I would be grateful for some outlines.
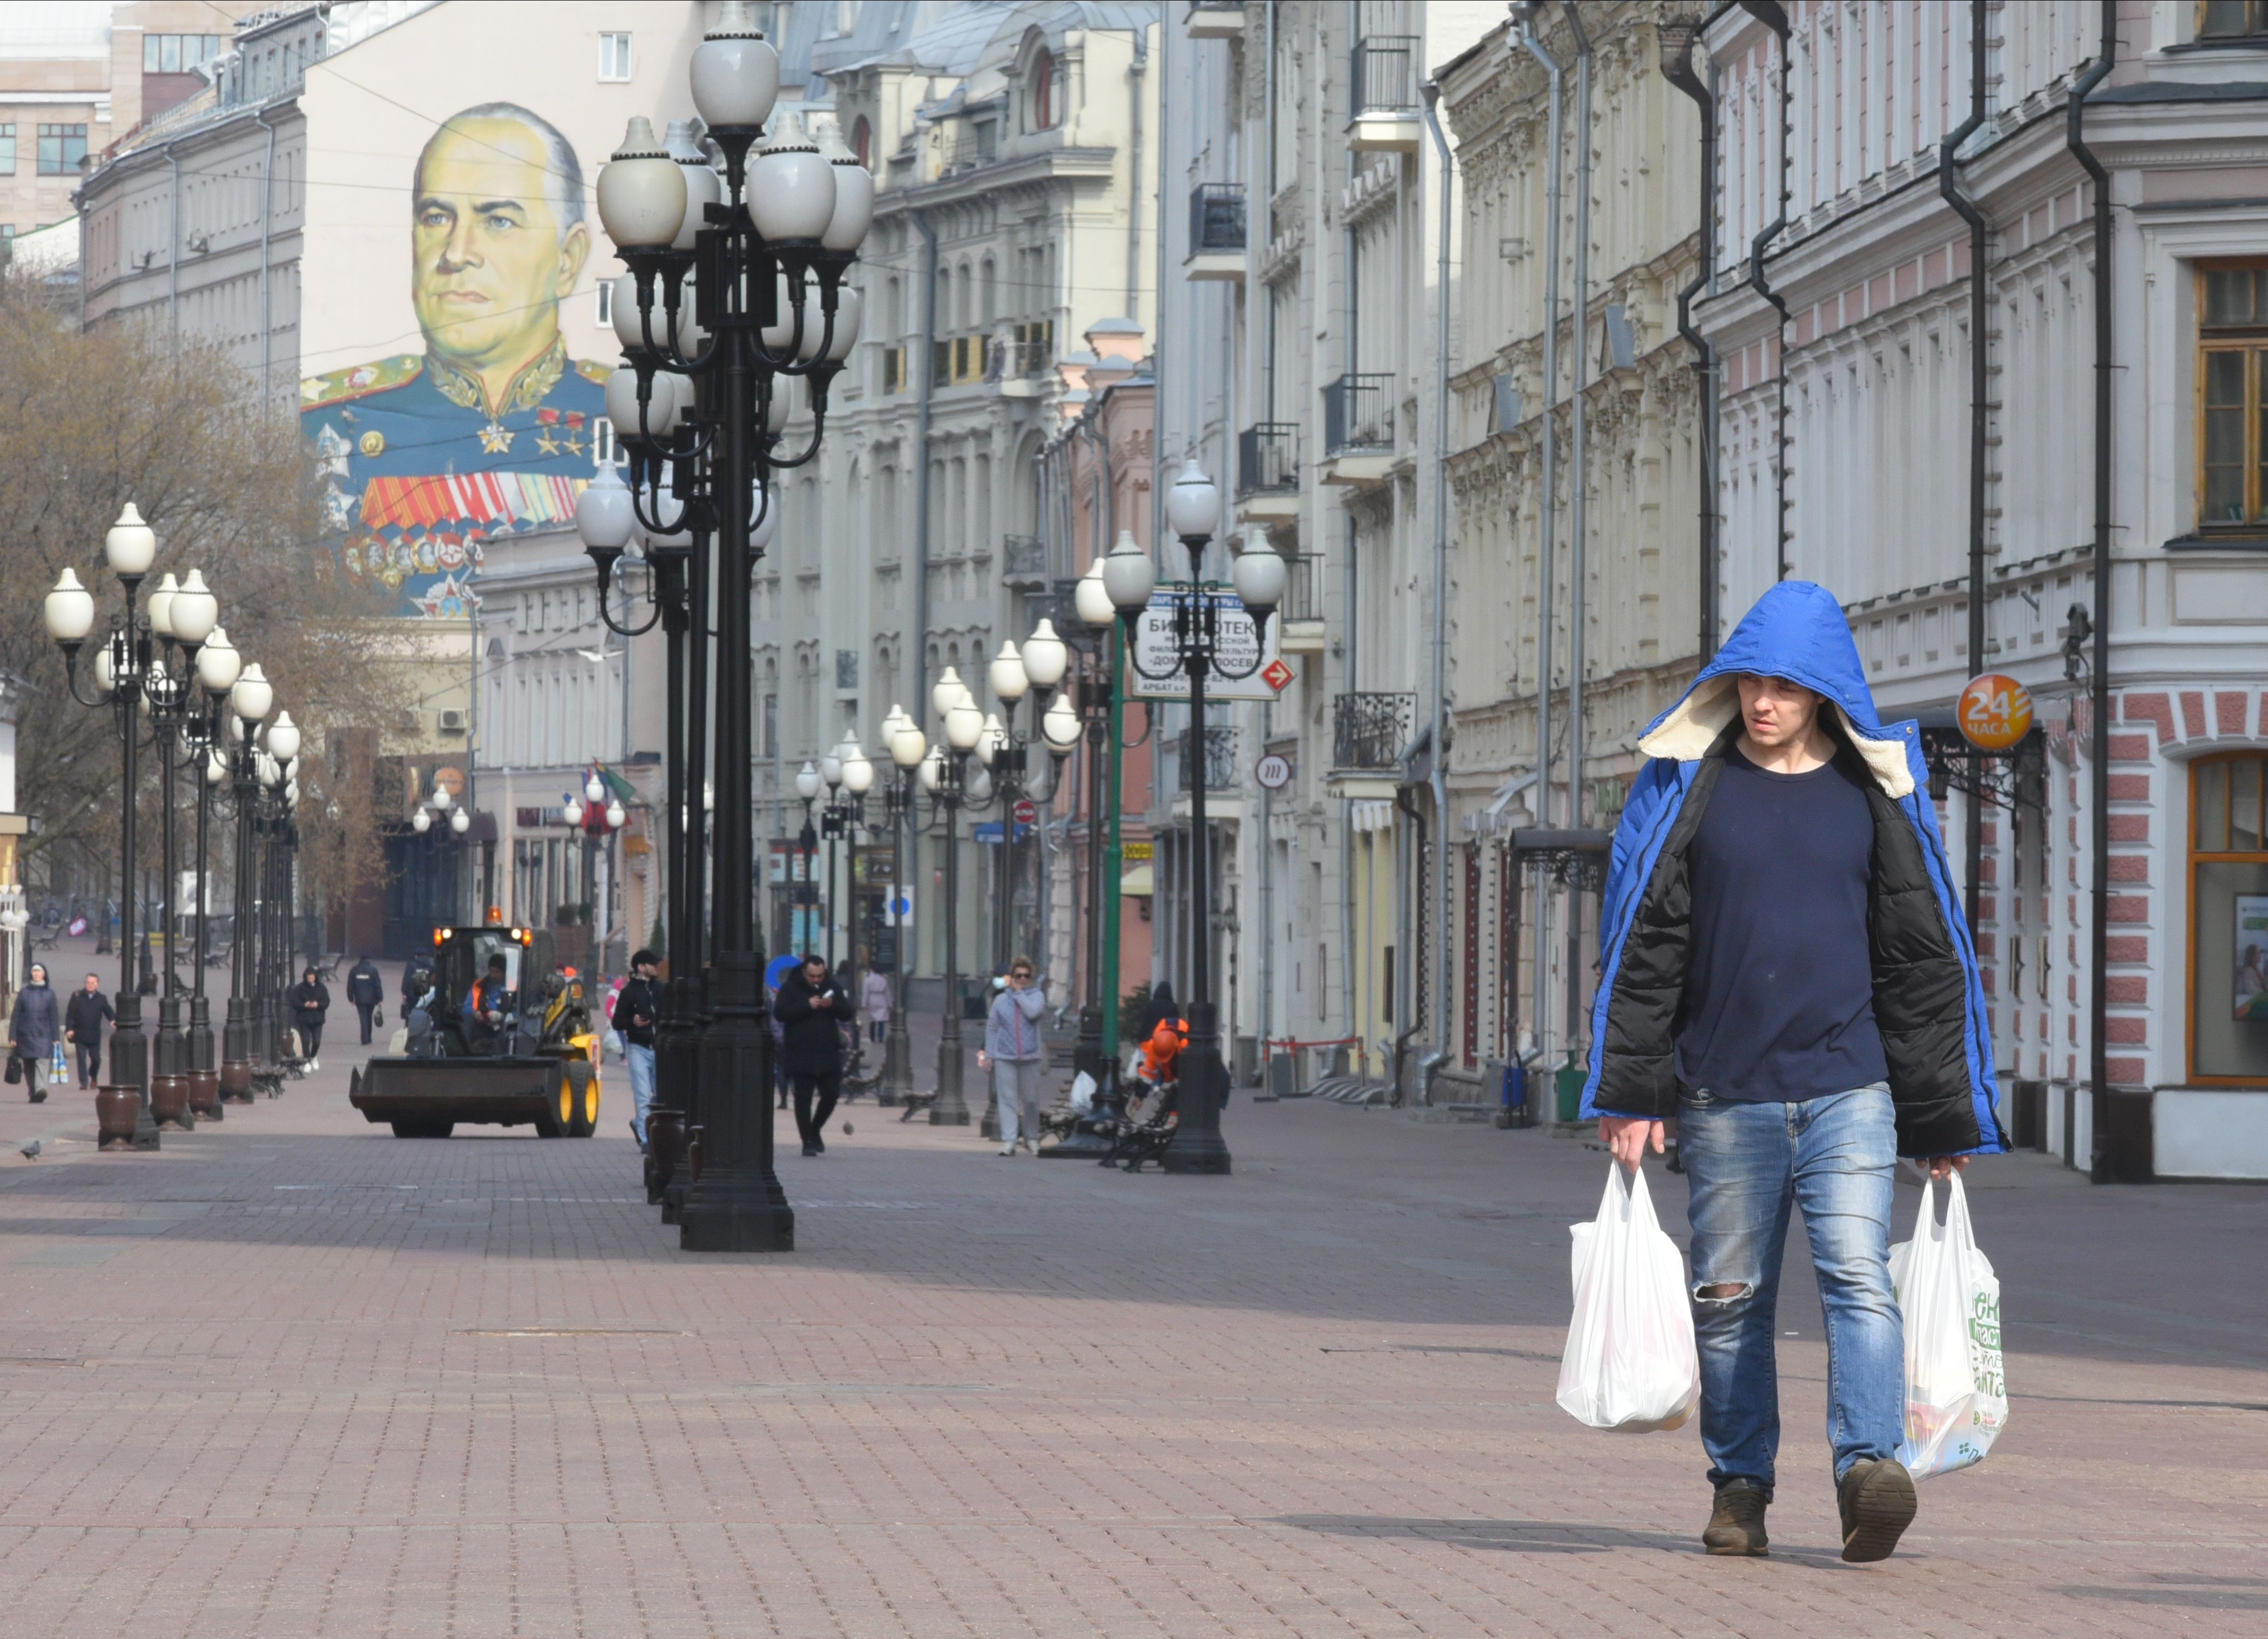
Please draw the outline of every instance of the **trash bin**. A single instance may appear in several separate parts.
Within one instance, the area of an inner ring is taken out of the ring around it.
[[[1557,1120],[1564,1123],[1572,1123],[1580,1119],[1582,1091],[1587,1076],[1587,1067],[1581,1056],[1571,1049],[1565,1062],[1556,1073]]]

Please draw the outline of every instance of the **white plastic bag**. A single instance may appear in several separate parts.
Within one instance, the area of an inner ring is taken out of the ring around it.
[[[1574,1305],[1556,1394],[1559,1404],[1579,1421],[1592,1427],[1632,1432],[1675,1430],[1690,1419],[1698,1398],[1699,1370],[1683,1254],[1659,1225],[1642,1174],[1610,1161],[1610,1174],[1596,1220],[1571,1226],[1571,1257]]]
[[[2000,1288],[1988,1258],[1976,1246],[1961,1175],[1952,1174],[1944,1222],[1936,1221],[1934,1182],[1926,1182],[1914,1238],[1892,1247],[1888,1262],[1905,1327],[1905,1437],[1896,1455],[1916,1479],[1956,1471],[1983,1459],[2009,1415],[2000,1343]]]
[[[1071,1086],[1069,1099],[1070,1107],[1074,1113],[1083,1114],[1091,1111],[1096,1087],[1095,1082],[1090,1074],[1082,1070],[1076,1075]]]

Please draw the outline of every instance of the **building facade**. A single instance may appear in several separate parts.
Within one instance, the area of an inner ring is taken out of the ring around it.
[[[1721,364],[1725,603],[1734,611],[1777,577],[1815,578],[1843,599],[1886,715],[1919,715],[1932,739],[1948,845],[1973,909],[2012,1133],[2102,1178],[2268,1176],[2268,863],[2259,822],[2268,612],[2257,392],[2268,322],[2268,208],[2257,186],[2268,145],[2257,112],[2268,75],[2268,22],[2254,6],[1989,1],[1950,6],[1793,4],[1784,38],[1743,11],[1717,14],[1704,40],[1718,91],[1717,279],[1694,311]],[[2038,725],[2014,753],[1972,770],[1951,734],[1951,707],[1968,678],[1991,670],[2029,689]]]

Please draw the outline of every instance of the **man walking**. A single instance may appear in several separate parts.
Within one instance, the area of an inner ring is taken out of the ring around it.
[[[641,948],[631,956],[632,976],[624,983],[614,1001],[614,1024],[623,1040],[635,1108],[631,1126],[642,1152],[647,1150],[646,1121],[655,1093],[655,1026],[659,1007],[654,984],[659,970],[659,957],[650,949]]]
[[[1044,993],[1034,988],[1034,969],[1030,959],[1018,955],[1011,963],[1005,988],[995,997],[987,1018],[984,1046],[977,1056],[980,1071],[990,1069],[993,1081],[1003,1157],[1012,1156],[1020,1144],[1035,1157],[1040,1136],[1038,1099],[1043,1051],[1038,1023],[1044,1010]]]
[[[1822,1297],[1829,1349],[1828,1424],[1846,1562],[1887,1558],[1916,1512],[1913,1481],[1896,1458],[1904,1427],[1904,1332],[1886,1262],[1896,1158],[1926,1158],[1936,1177],[2005,1148],[1981,981],[1933,814],[1914,724],[1881,724],[1845,617],[1831,594],[1811,583],[1783,582],[1765,593],[1682,699],[1639,739],[1648,756],[1617,825],[1603,901],[1602,961],[1584,1106],[1618,1161],[1635,1169],[1675,1117],[1690,1190],[1691,1279],[1701,1378],[1700,1423],[1716,1500],[1702,1540],[1711,1554],[1764,1554],[1779,1430],[1774,1348],[1777,1294],[1791,1204],[1802,1210]]]
[[[99,977],[92,972],[85,976],[82,989],[73,993],[64,1012],[65,1039],[74,1044],[79,1089],[94,1089],[98,1084],[105,1026],[114,1016],[112,1002],[101,989]]]
[[[855,1004],[829,975],[823,954],[814,952],[782,980],[773,1011],[781,1030],[780,1062],[792,1083],[796,1120],[806,1158],[824,1154],[823,1128],[839,1100],[844,1045],[841,1025],[855,1017]]]
[[[372,1043],[373,1015],[383,998],[382,975],[366,951],[350,972],[347,985],[347,997],[358,1012],[362,1045]]]

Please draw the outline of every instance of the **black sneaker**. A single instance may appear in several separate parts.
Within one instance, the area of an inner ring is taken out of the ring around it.
[[[1841,1557],[1848,1562],[1874,1562],[1889,1557],[1917,1512],[1917,1498],[1911,1475],[1896,1459],[1862,1459],[1853,1464],[1838,1485],[1838,1502],[1845,1540]]]
[[[802,1144],[802,1155],[807,1158],[815,1157],[821,1153],[818,1146],[812,1143],[806,1142]]]
[[[1766,1492],[1749,1480],[1734,1479],[1717,1487],[1712,1515],[1702,1536],[1707,1554],[1713,1555],[1739,1556],[1766,1556],[1769,1551],[1764,1513],[1770,1499]]]

